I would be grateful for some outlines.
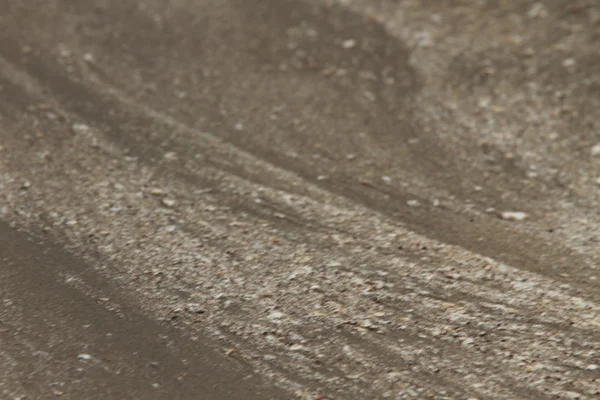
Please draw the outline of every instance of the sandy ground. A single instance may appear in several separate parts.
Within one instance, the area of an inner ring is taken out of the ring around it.
[[[28,0],[4,0],[0,17],[0,307],[0,398],[196,399],[592,399],[600,397],[600,48],[600,7],[595,0],[558,1],[258,0]]]

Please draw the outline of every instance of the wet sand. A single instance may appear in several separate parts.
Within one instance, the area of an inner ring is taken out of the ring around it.
[[[0,19],[0,247],[3,302],[1,343],[0,393],[31,398],[166,398],[369,398],[504,399],[595,398],[600,392],[600,284],[597,279],[600,262],[600,53],[600,10],[594,1],[498,4],[355,0],[112,1],[7,1]]]

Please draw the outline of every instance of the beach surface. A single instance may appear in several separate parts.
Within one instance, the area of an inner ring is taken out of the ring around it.
[[[600,392],[600,6],[593,0],[535,2],[367,0],[4,0],[0,17],[0,377],[0,398],[23,399],[597,399]]]

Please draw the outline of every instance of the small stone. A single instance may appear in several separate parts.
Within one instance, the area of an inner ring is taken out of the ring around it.
[[[244,125],[241,123],[239,122],[235,124],[234,127],[235,130],[240,131],[244,129]]]
[[[230,349],[225,349],[225,355],[228,356],[235,352],[237,350],[234,348],[228,348]]]
[[[528,216],[527,214],[523,212],[505,211],[500,214],[500,218],[507,221],[520,221],[525,220]]]
[[[600,156],[600,143],[595,145],[591,148],[591,155],[595,157],[598,156]]]
[[[204,311],[201,306],[197,303],[187,303],[185,307],[185,309],[187,312],[199,314],[204,313]]]
[[[567,58],[562,61],[562,65],[565,67],[573,67],[576,63],[575,59],[573,58]]]
[[[480,99],[479,98],[478,104],[479,108],[486,109],[490,106],[491,102],[491,100],[489,97],[485,97]]]
[[[277,357],[271,354],[267,354],[263,356],[263,360],[267,361],[271,361],[276,359]]]
[[[83,360],[91,360],[92,358],[93,357],[89,354],[85,353],[82,353],[77,356],[77,358]]]
[[[462,276],[458,273],[453,271],[446,271],[443,273],[446,278],[455,280],[459,280],[461,277]]]
[[[270,314],[269,314],[268,318],[271,320],[275,321],[276,320],[281,320],[284,316],[284,314],[280,312],[274,312]]]
[[[401,378],[405,375],[405,373],[396,371],[392,371],[392,372],[387,373],[387,378],[390,380],[395,381]]]
[[[350,49],[355,47],[356,45],[356,40],[352,39],[347,39],[342,43],[342,47],[345,49]]]
[[[543,3],[539,2],[534,4],[533,5],[527,13],[527,16],[532,19],[537,18],[543,18],[547,16],[548,12],[545,7]]]
[[[157,188],[153,188],[150,193],[155,196],[160,196],[164,195],[164,191],[161,189]]]
[[[592,371],[597,370],[600,366],[596,364],[591,364],[586,366],[586,369]]]
[[[89,127],[88,125],[81,123],[76,123],[72,125],[72,128],[75,133],[84,133],[88,132],[90,128]]]
[[[96,60],[95,59],[93,55],[94,54],[89,53],[85,53],[83,56],[83,59],[87,62],[92,63]]]
[[[25,190],[26,190],[30,188],[31,186],[31,182],[27,180],[26,180],[22,183],[21,188]]]
[[[536,178],[538,175],[538,173],[534,171],[527,171],[526,174],[527,177],[531,179]]]
[[[175,225],[169,225],[165,227],[165,230],[168,232],[174,232],[177,228],[177,226]]]
[[[228,309],[235,305],[237,303],[234,303],[234,302],[230,300],[226,300],[223,304],[223,308],[226,309]]]
[[[405,203],[410,207],[419,207],[420,205],[420,204],[419,200],[413,199],[411,200],[409,200]]]
[[[290,350],[293,351],[306,351],[309,349],[305,346],[300,344],[294,344],[290,346]]]
[[[66,58],[71,56],[71,51],[63,46],[61,46],[59,53],[61,57]]]
[[[300,342],[304,340],[304,337],[296,333],[294,333],[290,335],[290,340],[291,340],[295,342]]]
[[[175,206],[176,203],[175,200],[167,198],[166,198],[162,200],[162,204],[167,207],[171,207]]]
[[[382,176],[382,179],[385,183],[390,184],[392,180],[393,179],[389,176]]]
[[[567,391],[562,394],[568,399],[580,399],[582,395],[576,392],[571,391]]]
[[[369,320],[368,319],[361,321],[359,324],[360,327],[367,329],[376,329],[376,328],[372,322]]]
[[[168,152],[164,154],[163,158],[167,160],[175,160],[177,159],[177,155],[176,152]]]
[[[77,223],[77,221],[75,220],[69,220],[64,223],[68,226],[75,226]]]

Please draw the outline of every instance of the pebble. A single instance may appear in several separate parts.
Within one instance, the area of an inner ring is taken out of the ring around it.
[[[409,200],[405,203],[410,207],[419,207],[420,205],[420,204],[419,200],[413,199],[414,200]]]
[[[92,359],[92,356],[90,354],[84,353],[82,353],[78,355],[78,359],[84,360],[88,360]]]
[[[537,2],[531,7],[527,13],[527,15],[530,19],[539,18],[543,18],[547,16],[548,12],[542,2]]]
[[[176,203],[175,200],[167,198],[166,198],[162,200],[162,204],[167,207],[171,207],[175,206]]]
[[[478,100],[478,106],[483,109],[487,109],[490,105],[491,104],[491,100],[487,97],[485,97]]]
[[[175,225],[169,225],[165,227],[165,230],[168,232],[174,232],[177,228],[177,226]]]
[[[571,391],[568,391],[563,393],[566,398],[569,399],[580,399],[581,397],[581,395],[579,393]]]
[[[294,344],[289,347],[289,349],[292,351],[309,351],[309,350],[306,346],[299,344]]]
[[[356,45],[356,40],[352,39],[347,39],[349,40],[345,40],[342,44],[342,47],[345,49],[350,49],[355,47]]]
[[[167,160],[175,160],[177,159],[177,155],[176,152],[168,152],[164,154],[163,158]]]
[[[291,340],[295,342],[300,342],[304,340],[304,337],[296,333],[292,333],[294,334],[291,334],[290,339]]]
[[[268,318],[271,320],[281,320],[284,316],[284,314],[280,312],[274,312],[270,314],[269,314]]]
[[[185,305],[185,310],[191,313],[194,313],[199,314],[204,313],[204,311],[201,306],[197,303],[189,303]]]
[[[382,179],[384,182],[388,184],[391,183],[392,180],[390,176],[383,176]]]
[[[591,148],[591,155],[595,157],[598,156],[600,156],[600,143],[599,143],[595,145]]]
[[[72,128],[75,133],[85,133],[89,131],[89,126],[85,124],[81,123],[76,123],[72,125]]]
[[[387,378],[394,381],[400,379],[406,373],[396,371],[392,371],[392,372],[387,373]]]
[[[369,329],[373,329],[375,328],[373,324],[370,320],[366,319],[368,320],[364,320],[359,323],[359,326],[363,328]]]
[[[527,214],[523,212],[505,211],[500,214],[500,218],[507,221],[520,221],[525,220],[528,216]]]
[[[596,364],[591,364],[586,366],[586,369],[592,371],[597,370],[600,366]]]

